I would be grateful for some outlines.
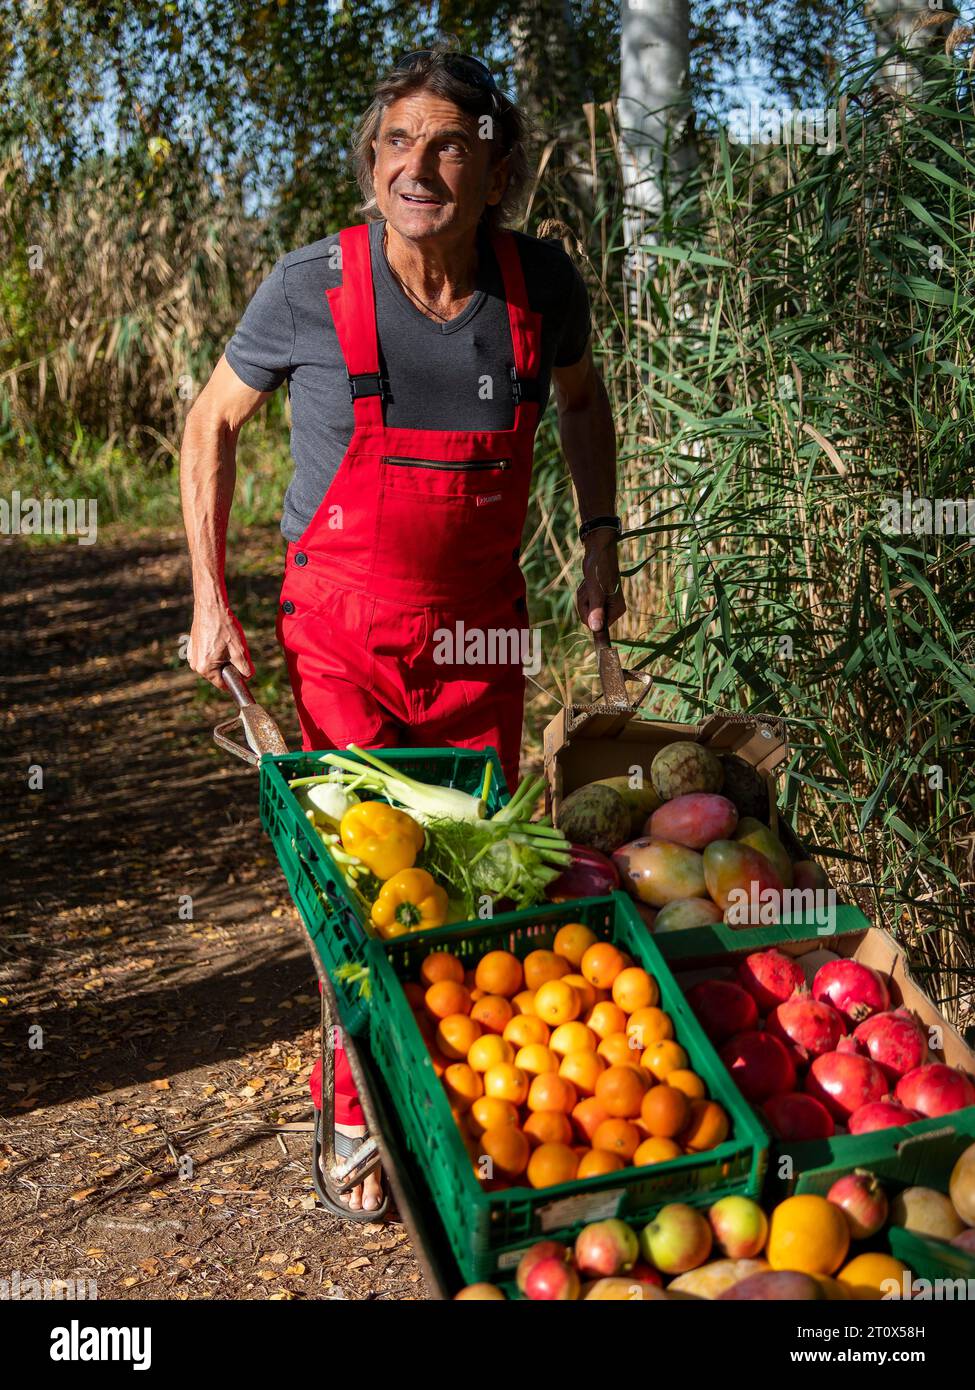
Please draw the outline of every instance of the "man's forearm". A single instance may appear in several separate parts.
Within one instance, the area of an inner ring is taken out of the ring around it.
[[[616,436],[610,403],[603,381],[595,376],[591,402],[582,407],[563,408],[558,415],[562,447],[573,481],[579,508],[580,521],[616,513]]]
[[[213,418],[191,416],[187,420],[182,443],[180,475],[182,508],[191,562],[194,597],[197,603],[227,603],[225,576],[226,537],[236,480],[236,435]]]

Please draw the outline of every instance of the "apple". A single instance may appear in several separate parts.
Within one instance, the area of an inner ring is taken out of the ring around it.
[[[582,1230],[576,1240],[574,1254],[576,1266],[582,1276],[614,1276],[631,1267],[639,1254],[639,1245],[635,1233],[623,1221],[614,1218],[590,1224]]]
[[[720,1249],[731,1259],[746,1259],[758,1256],[764,1247],[768,1232],[768,1220],[762,1208],[748,1197],[732,1195],[721,1199],[710,1208],[707,1218]]]
[[[712,1245],[712,1232],[707,1220],[697,1209],[682,1203],[673,1203],[662,1207],[653,1220],[644,1227],[640,1237],[640,1249],[644,1257],[664,1274],[680,1274],[697,1267],[707,1261]]]
[[[565,1261],[569,1260],[569,1251],[564,1244],[550,1240],[545,1240],[537,1243],[526,1250],[518,1265],[516,1275],[516,1284],[522,1295],[526,1295],[526,1284],[528,1276],[533,1268],[544,1259],[559,1258]]]
[[[577,1271],[562,1258],[553,1256],[540,1260],[532,1267],[525,1281],[525,1294],[528,1299],[534,1301],[562,1301],[579,1299],[581,1287]]]
[[[454,1297],[455,1301],[507,1301],[504,1293],[498,1286],[484,1282],[464,1286]]]

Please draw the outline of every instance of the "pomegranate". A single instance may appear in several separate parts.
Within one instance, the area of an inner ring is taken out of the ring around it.
[[[789,1092],[771,1096],[761,1107],[764,1115],[774,1133],[780,1140],[787,1141],[819,1140],[832,1137],[835,1132],[835,1123],[831,1114],[822,1103],[811,1096],[797,1092]]]
[[[907,1008],[902,1008],[873,1015],[857,1026],[853,1036],[890,1080],[896,1082],[898,1078],[927,1061],[928,1051],[926,1032],[916,1018]]]
[[[799,993],[776,1007],[765,1021],[769,1032],[784,1042],[799,1065],[806,1065],[815,1057],[834,1050],[845,1033],[845,1024],[840,1015],[828,1004],[816,1001],[811,995]]]
[[[848,1128],[851,1134],[862,1134],[885,1128],[905,1125],[924,1118],[918,1111],[907,1108],[895,1100],[888,1099],[868,1103],[862,1106],[851,1115],[848,1122]]]
[[[865,1057],[834,1051],[815,1058],[811,1064],[805,1080],[805,1089],[827,1107],[836,1120],[845,1124],[854,1112],[870,1102],[882,1100],[888,1091],[888,1083],[878,1066]]]
[[[795,1067],[786,1045],[769,1033],[746,1031],[736,1035],[721,1046],[719,1055],[744,1096],[753,1103],[759,1103],[773,1095],[790,1091],[795,1087],[796,1077]]]
[[[758,1010],[754,999],[740,986],[732,982],[716,980],[705,980],[693,986],[687,993],[687,1000],[712,1043],[719,1044],[736,1033],[753,1029],[758,1022]]]
[[[883,979],[875,970],[852,959],[839,959],[823,966],[817,973],[813,982],[813,995],[816,1000],[830,1004],[850,1022],[859,1023],[871,1015],[886,1010],[889,1005],[889,993]]]
[[[878,1233],[886,1222],[889,1212],[889,1203],[880,1183],[874,1175],[862,1168],[837,1179],[827,1193],[827,1200],[843,1210],[849,1224],[852,1238],[856,1240],[868,1238]]]
[[[938,1117],[975,1104],[975,1087],[968,1075],[959,1069],[940,1063],[927,1063],[910,1071],[896,1083],[895,1098],[906,1106],[920,1111],[922,1115],[931,1118]]]
[[[804,986],[805,980],[802,968],[796,960],[773,948],[750,954],[738,967],[738,982],[755,1000],[760,1012],[764,1015],[788,999]]]

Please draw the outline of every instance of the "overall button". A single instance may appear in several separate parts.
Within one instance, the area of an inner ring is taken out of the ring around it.
[[[292,615],[295,611],[295,604],[290,600],[285,600],[281,606],[283,612],[287,615]]]
[[[308,562],[308,557],[306,553],[299,551],[294,556],[294,564],[297,566],[305,566]]]

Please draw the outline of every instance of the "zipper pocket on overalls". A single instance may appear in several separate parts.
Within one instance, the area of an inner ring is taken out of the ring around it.
[[[510,467],[511,459],[474,460],[453,462],[416,459],[412,458],[384,456],[382,462],[389,465],[455,471],[503,470]]]

